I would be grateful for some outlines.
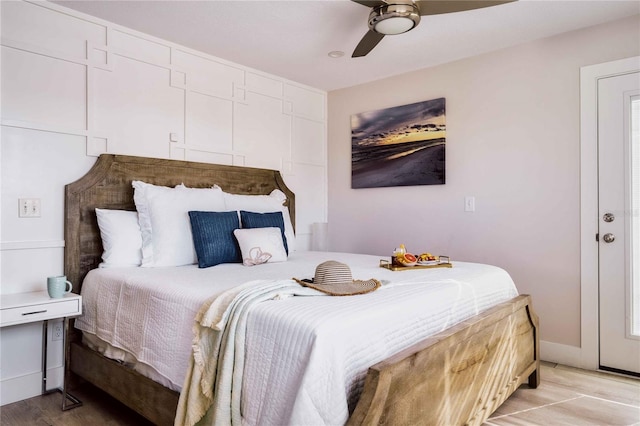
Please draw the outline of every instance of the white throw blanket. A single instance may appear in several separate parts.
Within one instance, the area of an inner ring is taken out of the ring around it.
[[[240,425],[242,421],[240,406],[244,366],[246,319],[250,308],[257,303],[285,298],[294,295],[311,295],[316,296],[324,294],[315,290],[303,287],[291,280],[257,280],[241,285],[207,301],[197,315],[194,330],[193,355],[190,361],[184,385],[180,397],[174,425],[194,425],[198,423],[209,425]]]

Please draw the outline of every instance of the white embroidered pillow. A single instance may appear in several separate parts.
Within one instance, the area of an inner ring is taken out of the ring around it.
[[[243,264],[246,266],[252,266],[265,263],[282,262],[287,260],[287,256],[282,239],[282,234],[280,228],[274,227],[268,228],[259,228],[237,229],[233,231],[239,245],[242,254]]]

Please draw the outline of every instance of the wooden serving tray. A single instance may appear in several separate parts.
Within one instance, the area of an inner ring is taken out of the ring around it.
[[[417,264],[414,266],[400,266],[392,265],[390,261],[385,259],[380,259],[380,267],[394,271],[400,271],[416,269],[421,269],[444,268],[452,268],[453,266],[448,256],[439,256],[440,260],[440,263],[429,265],[421,265]]]

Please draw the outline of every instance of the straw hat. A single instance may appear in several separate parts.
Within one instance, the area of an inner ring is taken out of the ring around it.
[[[380,287],[381,283],[377,279],[372,279],[364,281],[358,280],[353,280],[350,268],[346,264],[331,260],[322,263],[317,266],[315,272],[315,277],[311,280],[301,280],[294,278],[295,281],[304,286],[312,288],[330,295],[339,296],[357,295],[371,292]]]

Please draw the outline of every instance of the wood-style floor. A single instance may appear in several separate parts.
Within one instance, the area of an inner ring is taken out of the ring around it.
[[[536,390],[523,385],[501,406],[494,412],[484,425],[543,425],[548,426],[569,425],[573,426],[588,425],[631,425],[640,426],[640,380],[606,373],[582,370],[555,364],[543,363],[541,370],[541,383]]]
[[[640,426],[640,380],[603,373],[586,371],[543,362],[541,373],[541,385],[536,389],[529,389],[526,385],[517,390],[486,422],[484,426],[507,425],[542,425],[546,426],[567,425],[631,425]],[[39,426],[136,425],[145,426],[151,424],[99,390],[89,385],[84,385],[72,393],[84,402],[84,406],[64,412],[60,410],[61,394],[51,394],[32,398],[0,407],[0,424],[10,426]]]

